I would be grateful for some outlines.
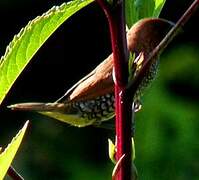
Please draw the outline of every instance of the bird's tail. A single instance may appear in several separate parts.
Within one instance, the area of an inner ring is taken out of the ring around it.
[[[32,103],[22,103],[14,104],[7,107],[11,109],[12,110],[33,111],[48,111],[63,110],[65,106],[63,103],[40,103],[34,102]]]
[[[69,104],[65,103],[60,103],[56,102],[52,103],[38,103],[32,102],[34,103],[24,103],[14,104],[7,107],[11,109],[11,110],[26,111],[35,111],[39,113],[58,120],[69,124],[75,126],[79,127],[83,127],[94,124],[95,120],[96,121],[95,119],[91,119],[85,118],[80,114],[79,115],[78,109],[77,109]]]

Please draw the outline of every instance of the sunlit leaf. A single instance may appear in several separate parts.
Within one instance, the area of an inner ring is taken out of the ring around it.
[[[151,17],[158,17],[164,5],[166,0],[126,0],[125,3],[125,10],[126,22],[129,29],[134,23],[135,23],[139,20],[144,18]]]
[[[153,17],[159,17],[159,16],[166,1],[167,0],[155,0],[155,7],[153,13]]]
[[[7,147],[0,155],[0,179],[3,179],[7,172],[8,168],[9,168],[14,157],[20,145],[26,130],[28,125],[28,120],[23,127],[18,133],[12,140],[10,144]]]
[[[138,21],[138,14],[135,3],[135,0],[126,0],[125,3],[125,11],[126,23],[129,29],[130,29],[133,24]]]
[[[138,19],[141,19],[147,17],[152,17],[154,8],[155,6],[155,4],[154,0],[136,0],[135,2],[136,8],[138,15]]]
[[[115,152],[116,154],[115,150],[115,146],[111,139],[108,139],[108,147],[109,153],[109,157],[114,164],[116,163],[115,156]]]
[[[16,35],[14,37],[12,41],[8,46],[4,55],[0,61],[0,104],[17,78],[39,49],[55,30],[66,20],[71,16],[94,0],[75,0],[67,3],[64,3],[60,6],[55,6],[48,11],[42,15],[35,18],[34,20],[30,21],[26,27],[21,29],[21,31]]]

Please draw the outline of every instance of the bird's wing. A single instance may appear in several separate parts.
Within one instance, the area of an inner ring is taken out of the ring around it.
[[[79,81],[73,86],[60,98],[55,102],[78,101],[91,99],[95,99],[97,97],[107,94],[112,93],[114,88],[113,83],[112,75],[113,63],[112,54],[101,63],[90,73]]]

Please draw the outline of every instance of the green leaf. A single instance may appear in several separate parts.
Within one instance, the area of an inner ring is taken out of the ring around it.
[[[116,163],[115,155],[116,151],[115,146],[111,139],[108,139],[108,147],[109,153],[109,157],[114,164]]]
[[[134,66],[135,57],[135,53],[131,53],[131,51],[129,55],[128,67],[129,77],[129,81],[133,79],[136,68],[135,64]]]
[[[126,0],[125,3],[125,10],[126,22],[129,29],[131,28],[131,26],[139,20],[144,18],[151,17],[158,17],[164,5],[166,0]]]
[[[148,17],[152,17],[155,5],[155,4],[154,0],[139,0],[135,1],[135,2],[138,15],[138,19],[140,19]]]
[[[3,179],[7,172],[8,168],[9,168],[14,157],[20,145],[26,130],[28,125],[28,120],[23,127],[18,133],[12,140],[10,144],[7,147],[0,155],[0,179]]]
[[[153,13],[153,17],[159,17],[160,13],[161,12],[164,5],[166,1],[167,0],[155,0],[155,7]]]
[[[21,29],[21,31],[16,35],[14,37],[12,41],[8,46],[4,55],[0,61],[0,105],[13,84],[17,78],[35,54],[44,43],[57,28],[65,21],[71,16],[84,7],[92,2],[94,0],[75,0],[67,3],[64,3],[60,6],[55,6],[48,11],[42,15],[35,18],[34,20],[30,21],[26,27]]]
[[[129,29],[130,29],[132,25],[138,21],[138,15],[135,4],[135,0],[126,0],[125,3],[125,11],[126,23]]]

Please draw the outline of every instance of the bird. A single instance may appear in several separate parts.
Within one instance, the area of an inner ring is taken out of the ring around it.
[[[83,127],[91,125],[99,124],[104,121],[114,118],[115,114],[115,108],[114,91],[113,68],[113,54],[111,54],[103,61],[93,70],[87,75],[81,79],[76,83],[60,98],[54,102],[50,103],[33,102],[13,104],[7,107],[13,110],[34,111],[77,127]],[[135,68],[137,64],[142,58],[142,61],[146,60],[149,55],[165,36],[173,25],[173,23],[167,20],[159,18],[146,18],[139,21],[132,26],[127,32],[126,38],[127,40],[127,46],[129,51],[135,54],[136,58],[133,63]],[[157,69],[158,64],[158,60],[152,63],[150,67],[147,71],[144,78],[138,87],[135,95],[133,101],[135,106],[139,107],[140,97],[143,93],[144,89],[146,89],[155,77]]]

